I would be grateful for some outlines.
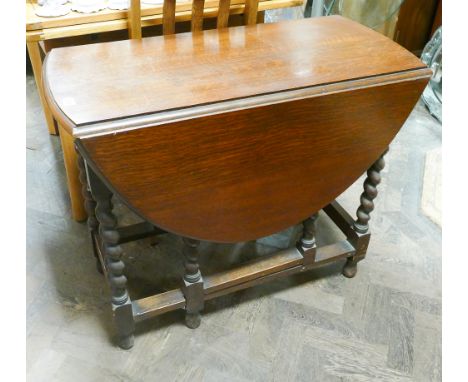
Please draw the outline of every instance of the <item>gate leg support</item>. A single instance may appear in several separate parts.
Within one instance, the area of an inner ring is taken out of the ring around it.
[[[203,279],[199,267],[198,260],[199,256],[198,249],[199,241],[191,239],[184,238],[184,253],[185,261],[184,265],[185,269],[185,273],[183,279],[183,288],[182,288],[186,301],[186,308],[185,322],[187,327],[194,329],[200,325],[201,321],[201,312],[204,307],[204,300]]]

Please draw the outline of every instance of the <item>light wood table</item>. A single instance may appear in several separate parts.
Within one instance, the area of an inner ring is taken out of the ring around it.
[[[99,33],[119,31],[125,31],[128,27],[128,11],[121,11],[106,9],[96,13],[86,14],[71,12],[65,16],[49,18],[40,17],[35,14],[34,9],[38,6],[36,0],[26,0],[26,41],[35,79],[48,128],[50,134],[58,134],[61,127],[57,126],[45,100],[42,82],[42,69],[43,61],[40,43],[53,41],[57,39],[90,35]],[[70,136],[65,132],[61,135],[69,192],[72,206],[72,215],[75,220],[81,221],[85,219],[86,215],[79,185],[76,157]],[[142,18],[142,28],[162,24],[162,5],[155,6],[142,4],[141,14]],[[259,2],[258,11],[298,6],[302,5],[303,0],[265,0]],[[177,1],[176,8],[176,22],[189,21],[191,17],[191,1]],[[218,0],[205,0],[205,18],[217,16]],[[230,15],[242,14],[244,10],[244,0],[231,0]]]
[[[262,24],[52,50],[45,64],[44,84],[47,98],[55,117],[73,139],[80,154],[81,176],[95,252],[112,290],[112,307],[122,349],[132,347],[135,323],[175,309],[186,309],[186,325],[193,329],[199,325],[204,302],[222,295],[345,259],[344,275],[351,278],[356,274],[358,262],[365,257],[370,237],[369,222],[385,162],[383,156],[419,98],[432,73],[419,59],[391,40],[359,24],[338,16]],[[132,301],[127,291],[122,243],[165,231],[182,236],[185,243],[185,273],[179,287],[166,292]],[[296,246],[219,273],[202,276],[197,249],[199,241],[226,243],[251,241],[283,230],[302,221],[304,225],[303,235]],[[346,239],[327,245],[315,242],[315,221],[319,210],[324,211],[345,235]],[[334,200],[367,170],[355,219]],[[144,223],[120,227],[111,201],[113,193],[143,219]]]

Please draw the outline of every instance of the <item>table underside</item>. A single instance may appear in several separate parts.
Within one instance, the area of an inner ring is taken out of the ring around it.
[[[266,256],[244,264],[237,268],[203,278],[203,295],[205,301],[280,278],[303,272],[343,259],[352,258],[359,260],[364,259],[366,248],[365,243],[369,243],[370,233],[361,235],[352,230],[354,220],[336,201],[324,208],[324,212],[328,215],[347,237],[345,240],[329,245],[307,249],[303,249],[300,244],[296,247],[280,251],[272,255]],[[132,301],[132,311],[135,322],[139,322],[176,309],[185,309],[186,300],[182,287],[163,293]],[[120,244],[137,239],[165,234],[166,232],[145,223],[125,227],[120,230],[121,239]],[[96,247],[100,263],[106,274],[108,271],[102,249],[102,243],[99,235],[93,234],[92,239]]]
[[[112,291],[112,306],[115,320],[120,336],[119,345],[123,348],[127,349],[133,346],[133,331],[136,323],[177,309],[184,309],[186,313],[186,324],[191,328],[198,327],[205,301],[280,278],[307,271],[343,259],[347,259],[342,273],[347,277],[354,277],[357,269],[357,263],[365,257],[370,238],[368,223],[370,213],[373,209],[373,199],[378,195],[376,190],[384,164],[383,154],[368,170],[360,205],[357,212],[357,220],[353,219],[338,202],[334,201],[322,209],[344,234],[346,239],[327,245],[318,247],[315,238],[315,221],[318,215],[318,211],[303,221],[303,232],[301,240],[295,246],[245,263],[234,269],[203,277],[198,263],[197,240],[184,238],[185,274],[181,287],[166,292],[132,301],[127,292],[121,244],[148,237],[166,234],[167,232],[147,222],[140,223],[129,226],[119,227],[117,220],[112,211],[112,193],[92,168],[86,166],[85,160],[80,156],[81,179],[84,185],[83,191],[89,216],[88,225],[90,229],[94,252],[98,263],[98,268],[107,278]]]

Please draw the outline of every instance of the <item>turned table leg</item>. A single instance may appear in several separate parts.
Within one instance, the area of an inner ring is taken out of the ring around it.
[[[183,288],[182,288],[186,301],[186,308],[185,322],[188,327],[193,329],[199,327],[201,320],[201,311],[204,307],[203,280],[198,264],[199,254],[198,249],[199,241],[191,239],[184,238],[184,255],[185,261],[184,265],[185,269],[185,273],[183,277]]]
[[[355,238],[353,239],[356,250],[356,255],[347,259],[347,261],[343,269],[343,275],[349,278],[351,278],[355,276],[357,272],[357,263],[365,257],[370,237],[369,226],[370,214],[374,209],[374,204],[373,200],[378,196],[377,186],[381,181],[381,177],[380,173],[385,166],[384,155],[388,152],[388,148],[373,165],[368,169],[366,178],[363,185],[364,191],[361,195],[360,200],[360,205],[356,211],[357,218],[354,223],[352,228],[355,234]]]
[[[91,170],[88,172],[90,180],[92,193],[96,201],[96,216],[99,223],[99,236],[101,240],[102,246],[101,250],[106,264],[107,274],[112,294],[112,309],[119,336],[119,346],[124,349],[128,349],[132,347],[134,343],[134,324],[132,306],[126,287],[127,279],[124,274],[125,265],[121,258],[123,251],[119,243],[119,234],[117,230],[117,219],[112,211],[111,192]]]

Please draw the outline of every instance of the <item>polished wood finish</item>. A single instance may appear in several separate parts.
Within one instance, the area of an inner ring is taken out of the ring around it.
[[[36,15],[34,10],[38,6],[36,0],[26,0],[26,42],[47,125],[50,134],[55,135],[59,132],[47,104],[44,99],[44,94],[42,86],[42,64],[40,42],[48,42],[52,45],[57,45],[58,41],[65,39],[67,45],[73,37],[79,40],[75,45],[86,43],[93,43],[92,38],[99,34],[100,38],[103,34],[119,35],[116,39],[126,39],[127,33],[120,35],[120,33],[129,29],[130,38],[141,38],[141,27],[152,27],[163,24],[163,5],[155,5],[142,4],[141,9],[135,4],[129,11],[104,9],[98,12],[88,14],[75,12],[71,12],[65,16],[53,17],[40,17]],[[259,3],[259,8],[260,23],[265,10],[298,6],[302,5],[303,0],[264,0]],[[179,2],[176,6],[176,22],[191,22],[190,2]],[[218,16],[218,0],[205,0],[205,18]],[[244,11],[244,0],[232,0],[231,5],[226,13],[241,16]],[[105,41],[108,36],[100,39]]]
[[[355,90],[351,93],[345,92],[227,113],[216,114],[192,120],[188,123],[181,121],[144,129],[135,129],[127,132],[84,139],[82,143],[93,163],[120,195],[140,214],[157,226],[183,236],[218,242],[234,242],[250,240],[277,232],[306,218],[311,212],[316,211],[338,196],[359,177],[390,142],[399,130],[427,82],[427,78]],[[326,174],[326,180],[321,176],[304,176],[304,174]],[[382,118],[383,106],[387,112],[386,118]],[[342,157],[354,158],[343,163]],[[262,219],[251,219],[259,215]]]
[[[51,42],[51,45],[65,38],[81,38],[79,44],[93,42],[89,41],[91,36],[111,32],[117,33],[129,29],[131,38],[141,38],[141,27],[149,27],[162,24],[162,18],[163,9],[162,5],[137,4],[141,0],[132,0],[134,3],[129,11],[105,9],[91,14],[72,12],[64,16],[54,17],[40,17],[35,14],[35,8],[38,7],[36,0],[26,0],[26,39],[28,51],[45,116],[49,133],[55,135],[58,131],[44,98],[42,86],[42,62],[39,41]],[[261,14],[268,9],[275,9],[302,5],[302,0],[266,0],[260,2],[259,10]],[[190,2],[179,2],[176,6],[176,22],[191,21]],[[206,0],[205,5],[205,17],[216,17],[218,13],[218,0]],[[244,0],[232,0],[230,8],[226,12],[238,15],[244,12]],[[117,37],[124,39],[127,34]],[[224,12],[223,17],[227,17]]]
[[[115,40],[125,38],[120,33],[124,29],[129,28],[130,38],[137,39],[141,38],[142,26],[154,26],[162,23],[162,6],[152,7],[144,4],[140,7],[140,0],[132,0],[130,11],[119,11],[106,9],[97,13],[87,14],[72,12],[66,16],[50,18],[42,18],[34,14],[34,7],[38,6],[34,0],[27,0],[26,5],[26,13],[27,17],[26,32],[27,47],[47,126],[50,134],[54,135],[58,134],[58,128],[45,98],[42,77],[42,61],[40,43],[45,42],[45,53],[58,44],[66,40],[66,44],[70,44],[70,39],[78,38],[77,45],[95,41],[88,41],[97,33],[108,35],[103,40],[110,38]],[[227,22],[230,12],[240,17],[244,9],[244,0],[232,0],[232,7],[224,8],[218,12],[216,8],[218,0],[206,0],[205,17],[218,17],[221,23]],[[68,185],[76,188],[68,190],[72,203],[72,215],[74,219],[80,221],[87,217],[83,214],[85,210],[80,200],[79,193],[77,172],[67,171]],[[274,9],[302,4],[302,0],[269,0],[261,2],[258,22],[262,22],[265,9]],[[176,21],[191,21],[191,13],[187,11],[187,2],[176,5]],[[64,159],[66,164],[76,161],[76,156],[67,157],[69,150],[64,150]],[[74,175],[74,179],[69,178]]]
[[[48,55],[46,69],[46,86],[54,92],[53,100],[68,118],[77,126],[113,119],[146,114],[274,92],[370,77],[383,74],[411,70],[425,67],[418,59],[392,41],[361,25],[337,16],[296,21],[207,31],[196,35],[186,33],[164,38],[158,37],[59,49],[54,50]],[[132,86],[127,85],[130,77]]]
[[[136,212],[155,225],[185,237],[220,242],[234,242],[250,240],[279,231],[302,220],[334,199],[374,162],[394,137],[419,97],[431,73],[419,60],[390,40],[358,24],[340,17],[328,17],[319,19],[216,30],[158,38],[55,50],[48,56],[46,68],[46,86],[48,98],[57,118],[79,137],[93,167]],[[115,68],[97,79],[92,75],[101,65]],[[230,76],[213,76],[221,66]],[[325,182],[321,176],[304,176],[304,174],[328,174]],[[239,70],[239,65],[256,68],[256,70]],[[130,87],[126,81],[129,75],[135,85]],[[119,66],[111,66],[118,54]],[[260,62],[267,63],[261,70],[257,69]],[[187,53],[192,60],[187,70]],[[164,75],[148,75],[153,70]],[[343,163],[342,157],[354,158]],[[166,97],[156,97],[160,90]],[[301,187],[291,187],[299,181]]]

